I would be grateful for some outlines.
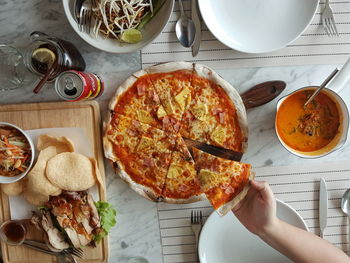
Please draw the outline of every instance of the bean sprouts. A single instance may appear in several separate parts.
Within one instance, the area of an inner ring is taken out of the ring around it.
[[[120,40],[121,36],[125,30],[130,29],[136,28],[140,24],[142,20],[149,11],[153,13],[153,9],[152,0],[98,0],[94,2],[93,11],[94,15],[93,34],[97,39],[99,32],[106,38],[111,37]]]

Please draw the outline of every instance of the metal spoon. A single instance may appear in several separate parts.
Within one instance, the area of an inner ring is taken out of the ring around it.
[[[305,103],[304,106],[305,108],[320,92],[333,78],[338,72],[339,70],[337,67],[327,78],[320,86],[311,96]]]
[[[347,215],[349,219],[349,224],[350,222],[350,189],[348,189],[343,195],[341,201],[341,208],[343,212],[343,213]],[[350,231],[349,232],[350,234]]]
[[[182,1],[178,0],[181,15],[176,24],[176,29],[175,27],[177,37],[182,46],[186,47],[190,47],[193,45],[196,33],[195,25],[191,19],[187,17],[185,13],[183,8]]]

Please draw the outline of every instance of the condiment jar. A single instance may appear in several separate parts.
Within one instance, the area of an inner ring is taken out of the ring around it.
[[[8,220],[3,223],[0,227],[0,240],[10,245],[20,245],[24,242],[26,235],[26,229],[24,225],[20,221],[16,220]]]

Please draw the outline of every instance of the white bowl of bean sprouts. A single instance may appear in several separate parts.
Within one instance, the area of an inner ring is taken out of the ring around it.
[[[74,17],[74,1],[68,0],[62,0],[65,13],[70,24],[76,33],[89,44],[94,47],[101,50],[112,53],[131,53],[139,50],[153,41],[162,31],[169,20],[173,10],[175,0],[157,0],[160,4],[156,5],[151,3],[155,0],[135,0],[131,1],[121,0],[95,0],[92,2],[97,4],[94,8],[91,30],[90,34],[80,31]],[[136,28],[142,33],[142,39],[136,43],[127,43],[120,39],[124,31],[131,28]],[[152,16],[148,20],[147,16]],[[143,23],[146,19],[147,23]]]

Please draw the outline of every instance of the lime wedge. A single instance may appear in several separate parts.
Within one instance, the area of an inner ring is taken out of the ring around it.
[[[127,43],[138,43],[142,38],[142,34],[139,30],[135,29],[128,29],[124,31],[121,36],[121,40]]]
[[[46,64],[49,69],[54,62],[56,58],[56,57],[55,53],[51,50],[47,48],[37,48],[32,54],[32,58],[40,62],[41,63]]]

